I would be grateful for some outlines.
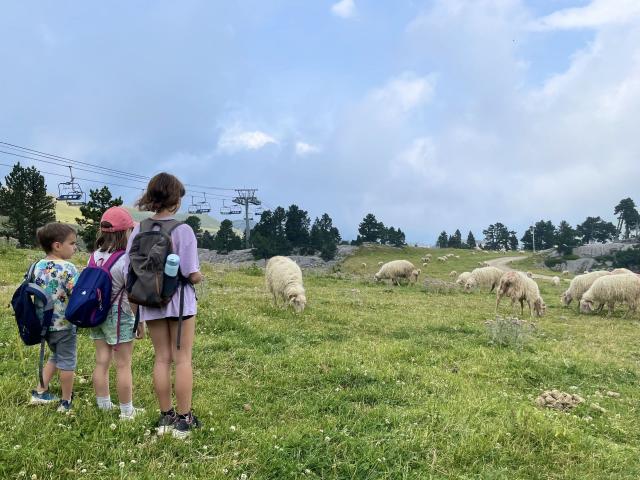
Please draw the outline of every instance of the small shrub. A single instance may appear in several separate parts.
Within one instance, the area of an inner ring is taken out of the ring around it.
[[[260,276],[264,275],[262,270],[257,264],[253,263],[252,265],[244,268],[238,269],[241,271],[245,274],[251,276]]]
[[[505,347],[512,347],[520,349],[531,340],[533,334],[536,328],[535,324],[524,320],[521,320],[516,317],[503,317],[497,314],[494,320],[485,322],[485,323],[490,340],[490,344]]]
[[[564,259],[561,257],[547,257],[544,261],[545,266],[549,268],[553,268],[562,263],[564,263]]]

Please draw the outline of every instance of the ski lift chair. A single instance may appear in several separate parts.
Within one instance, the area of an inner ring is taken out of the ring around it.
[[[76,201],[74,202],[82,201],[82,205],[87,202],[83,201],[83,197],[86,201],[86,194],[75,180],[72,173],[71,166],[68,166],[70,173],[70,181],[62,182],[58,184],[59,195],[56,198],[57,200],[69,202],[70,201]]]
[[[203,193],[204,197],[203,201],[199,202],[198,205],[198,209],[199,209],[198,213],[208,213],[211,211],[211,207],[209,203],[206,198],[206,193]]]
[[[68,206],[82,206],[86,205],[86,194],[85,192],[81,192],[80,196],[75,197],[77,198],[65,200]]]
[[[242,212],[242,210],[239,205],[235,204],[230,207],[230,214],[241,214]]]
[[[191,203],[188,207],[188,213],[191,214],[198,214],[202,212],[200,212],[199,203],[194,202],[194,198],[192,195],[191,200],[192,198]]]
[[[224,215],[228,215],[231,214],[231,208],[228,206],[226,206],[226,203],[223,199],[223,205],[220,209],[220,214]]]

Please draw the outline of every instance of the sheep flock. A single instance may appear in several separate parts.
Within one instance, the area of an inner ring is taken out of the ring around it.
[[[602,311],[605,305],[610,316],[616,305],[625,304],[629,307],[627,314],[635,314],[640,303],[640,276],[627,269],[621,268],[610,271],[597,271],[580,274],[571,279],[568,287],[559,298],[563,307],[570,307],[574,302],[578,312],[586,314]],[[483,261],[478,263],[480,267],[459,273],[455,270],[451,270],[448,275],[452,279],[448,285],[468,293],[475,291],[496,292],[495,311],[497,314],[502,298],[510,299],[512,311],[518,302],[520,306],[520,314],[524,316],[524,306],[528,307],[529,316],[541,317],[545,314],[546,306],[534,277],[540,279],[540,275],[512,270],[504,271]],[[307,302],[301,269],[294,261],[286,257],[275,256],[266,263],[265,278],[266,287],[276,305],[282,303],[293,308],[295,312],[300,313],[305,309]],[[378,269],[373,278],[377,282],[388,280],[393,285],[416,284],[422,271],[405,258],[386,262],[376,261]],[[563,281],[558,275],[545,277],[553,287],[559,287]],[[428,267],[432,258],[432,253],[419,258],[423,268]],[[447,262],[452,258],[461,257],[450,253],[435,257],[441,262]],[[359,267],[362,272],[366,271],[368,263],[362,262]],[[562,277],[568,275],[568,271],[562,271]]]

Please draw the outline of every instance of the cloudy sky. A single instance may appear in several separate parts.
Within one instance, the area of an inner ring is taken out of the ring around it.
[[[636,196],[640,167],[640,6],[639,0],[273,0],[206,1],[187,0],[179,2],[7,2],[0,18],[0,141],[26,146],[77,160],[143,175],[169,170],[189,184],[225,187],[254,187],[268,207],[296,203],[316,217],[328,211],[345,238],[354,238],[360,219],[370,211],[386,224],[401,227],[411,242],[433,243],[441,230],[473,230],[478,238],[489,223],[500,221],[519,232],[537,218],[581,222],[588,214],[613,218],[613,206],[623,197]],[[78,172],[76,176],[138,187],[109,187],[131,203],[141,185],[88,172]],[[63,172],[62,166],[33,163],[46,172]],[[18,158],[0,153],[0,163],[11,164]],[[60,179],[45,174],[52,191]],[[0,165],[2,178],[10,169]]]

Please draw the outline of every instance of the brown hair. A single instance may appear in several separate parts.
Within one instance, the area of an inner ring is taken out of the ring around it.
[[[181,181],[173,175],[163,172],[156,175],[150,180],[146,190],[136,204],[140,210],[156,212],[166,209],[174,209],[173,214],[177,210],[180,200],[185,194],[185,188]]]
[[[126,250],[127,244],[127,235],[126,237],[127,230],[112,232],[104,232],[100,229],[95,245],[96,250],[100,250],[102,252],[113,252],[121,250]],[[99,227],[109,228],[113,227],[111,223],[106,221],[102,221]]]
[[[63,243],[71,234],[76,235],[76,231],[69,225],[57,222],[51,222],[39,228],[36,233],[38,242],[39,244],[47,254],[51,253],[53,244],[57,242]]]

